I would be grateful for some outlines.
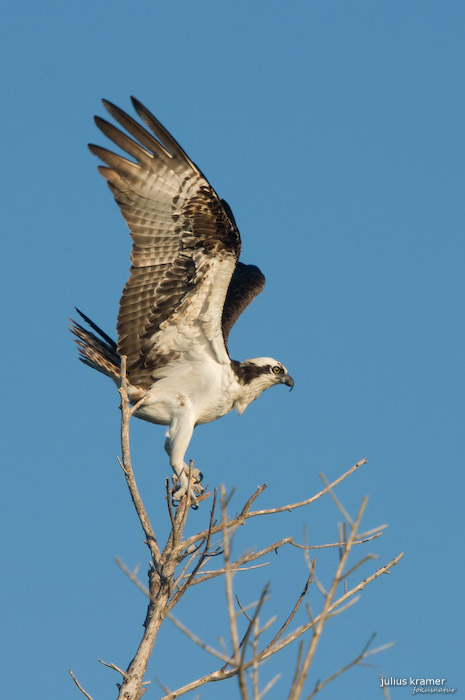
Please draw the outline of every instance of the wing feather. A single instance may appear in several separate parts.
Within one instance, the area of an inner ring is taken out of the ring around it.
[[[136,111],[144,122],[155,134],[161,143],[165,143],[172,154],[182,161],[189,165],[191,169],[203,176],[199,169],[197,167],[190,159],[175,139],[165,128],[147,109],[143,104],[138,101],[135,97],[131,96],[131,100]]]
[[[151,153],[118,129],[108,121],[95,115],[94,119],[96,124],[101,131],[111,140],[123,150],[133,157],[138,161],[150,164],[153,159],[153,155]]]
[[[240,251],[240,236],[234,220],[205,178],[174,139],[147,109],[133,98],[133,104],[139,116],[154,135],[110,102],[104,101],[105,108],[130,135],[97,116],[96,122],[101,131],[134,161],[99,146],[91,145],[90,149],[105,165],[99,167],[100,173],[105,177],[127,223],[133,240],[130,276],[122,294],[118,318],[118,353],[127,355],[131,381],[148,386],[164,366],[174,358],[192,349],[193,342],[206,343],[219,362],[229,362],[221,328],[224,302]]]
[[[162,144],[154,140],[153,136],[142,126],[122,110],[107,100],[101,100],[107,110],[119,124],[141,144],[147,148],[150,152],[154,147],[160,157],[163,153],[166,158],[172,158],[172,155],[166,150]]]
[[[106,149],[93,144],[89,144],[89,148],[93,154],[99,157],[110,169],[114,169],[120,176],[133,179],[139,176],[139,165]],[[106,177],[107,169],[102,169],[106,172],[99,171]]]
[[[223,310],[222,319],[222,327],[224,342],[227,347],[229,334],[234,324],[245,309],[263,289],[265,284],[265,277],[256,265],[248,265],[238,262],[230,282]]]

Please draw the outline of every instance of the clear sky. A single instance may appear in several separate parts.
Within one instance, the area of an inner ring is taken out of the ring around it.
[[[246,2],[24,2],[5,3],[0,11],[2,121],[3,335],[3,430],[1,625],[2,692],[5,698],[45,697],[65,700],[80,697],[66,671],[71,667],[94,699],[114,698],[116,675],[96,662],[97,657],[126,667],[141,633],[146,601],[115,565],[115,555],[145,572],[148,555],[117,464],[119,419],[117,392],[111,382],[80,364],[65,323],[75,304],[113,335],[120,293],[127,275],[130,236],[85,144],[104,141],[91,120],[104,96],[127,110],[131,93],[144,102],[171,131],[233,209],[243,240],[243,261],[257,264],[268,278],[265,290],[232,331],[231,352],[236,359],[270,354],[285,363],[296,382],[292,394],[280,386],[266,393],[240,417],[233,415],[197,430],[189,450],[210,485],[238,486],[233,508],[238,508],[259,482],[269,484],[261,504],[271,506],[301,499],[320,489],[320,471],[332,479],[363,457],[370,461],[337,492],[353,515],[365,494],[370,494],[365,527],[390,523],[385,535],[370,548],[381,560],[364,565],[362,577],[405,549],[403,562],[365,590],[359,603],[330,623],[320,645],[312,683],[347,663],[376,631],[378,644],[395,641],[397,645],[373,660],[377,668],[356,668],[322,692],[321,698],[383,698],[378,676],[443,677],[463,694],[463,584],[464,364],[465,6],[462,0],[325,0]],[[133,424],[133,456],[142,490],[159,532],[166,532],[162,482],[169,471],[160,427]],[[301,553],[290,552],[273,559],[273,571],[256,572],[239,583],[242,598],[255,599],[270,576],[272,597],[265,612],[284,617],[307,575]],[[250,529],[252,546],[287,533],[319,543],[336,539],[339,514],[329,499],[316,508]],[[166,628],[150,673],[172,687],[216,666],[213,659],[200,657],[176,630]],[[210,642],[225,634],[224,618],[208,619],[210,599],[223,593],[197,589],[178,613],[184,623],[201,626]],[[263,669],[263,680],[289,668],[295,657],[288,653]],[[327,582],[336,561],[336,551],[320,556],[320,578]],[[268,697],[281,700],[289,689],[286,676]],[[238,697],[234,683],[221,688],[222,698]],[[219,686],[203,689],[201,698],[218,698]],[[203,524],[209,512],[206,507],[191,515]],[[412,691],[397,687],[390,697],[405,698]]]

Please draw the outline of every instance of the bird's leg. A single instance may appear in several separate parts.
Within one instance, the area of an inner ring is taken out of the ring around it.
[[[184,461],[184,457],[192,435],[194,427],[194,422],[188,411],[176,411],[174,415],[169,429],[166,434],[165,449],[170,458],[170,463],[173,470],[173,481],[176,488],[172,495],[173,501],[180,501],[183,496],[187,493],[188,486],[189,468]],[[200,470],[191,468],[190,472],[193,479],[190,496],[192,505],[197,505],[197,500],[196,496],[203,492],[203,488],[199,483],[202,476]]]

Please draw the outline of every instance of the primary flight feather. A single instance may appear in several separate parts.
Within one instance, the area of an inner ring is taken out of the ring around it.
[[[105,108],[127,133],[100,117],[95,118],[97,126],[116,145],[128,154],[129,159],[98,146],[90,145],[90,149],[105,165],[99,166],[129,227],[133,243],[130,275],[121,297],[117,326],[118,340],[117,344],[83,313],[78,312],[94,333],[74,321],[72,328],[83,362],[110,377],[120,385],[120,355],[126,355],[130,400],[134,403],[146,396],[134,415],[147,421],[168,426],[165,447],[170,459],[175,487],[173,499],[178,502],[188,489],[188,470],[184,458],[195,426],[215,420],[236,408],[240,413],[268,387],[281,383],[293,388],[294,383],[283,364],[269,357],[249,359],[242,362],[231,360],[227,346],[228,336],[238,317],[263,288],[266,279],[257,267],[239,262],[241,239],[232,213],[227,203],[219,198],[202,173],[155,117],[136,99],[132,98],[133,105],[144,126],[107,100],[103,101]],[[190,498],[194,506],[202,488],[197,480]]]

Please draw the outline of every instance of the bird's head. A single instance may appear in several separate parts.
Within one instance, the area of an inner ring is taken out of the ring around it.
[[[294,381],[283,364],[273,358],[267,357],[260,357],[246,360],[238,364],[238,369],[243,383],[255,386],[260,389],[260,393],[265,389],[277,384],[284,384],[292,389],[294,386]]]

